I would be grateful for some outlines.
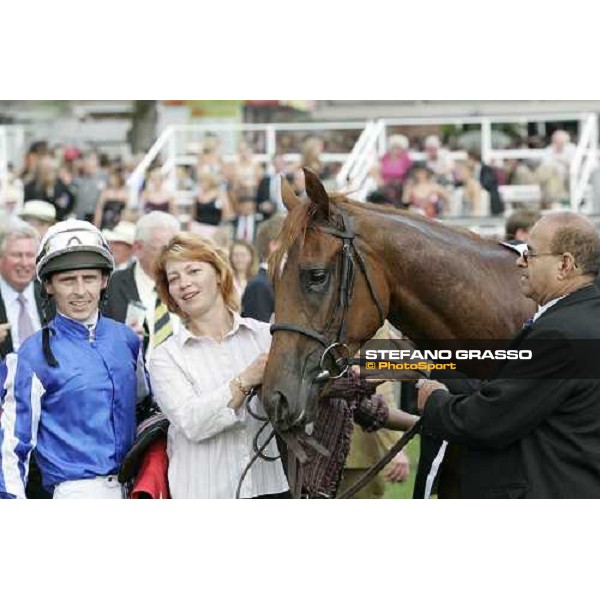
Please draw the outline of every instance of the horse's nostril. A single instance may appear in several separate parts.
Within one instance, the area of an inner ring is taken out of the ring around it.
[[[280,392],[275,392],[271,394],[270,403],[273,408],[273,415],[275,423],[280,424],[285,424],[289,413],[289,407],[288,402],[285,396]]]

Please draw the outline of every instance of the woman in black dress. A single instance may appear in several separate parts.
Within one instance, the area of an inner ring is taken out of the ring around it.
[[[114,170],[109,175],[106,187],[103,189],[98,202],[94,219],[94,224],[100,229],[107,229],[112,230],[120,221],[128,200],[128,195],[126,190],[124,177],[122,172],[118,170]]]

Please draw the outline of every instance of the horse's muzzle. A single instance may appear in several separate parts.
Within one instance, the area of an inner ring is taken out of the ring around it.
[[[293,414],[288,401],[285,395],[279,391],[275,391],[270,395],[268,404],[269,408],[269,413],[270,419],[276,430],[281,432],[285,431],[289,431],[294,429],[301,425],[304,418],[304,410],[298,415]]]

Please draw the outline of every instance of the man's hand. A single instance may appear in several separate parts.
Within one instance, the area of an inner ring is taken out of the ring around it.
[[[435,390],[442,389],[448,391],[448,388],[443,384],[437,381],[433,380],[425,380],[421,379],[419,385],[417,401],[419,411],[423,412],[425,406],[430,396]]]
[[[389,468],[385,476],[386,480],[393,483],[398,483],[406,481],[410,473],[410,462],[408,457],[402,449],[390,462]]]
[[[0,323],[0,344],[5,342],[4,341],[7,339],[11,326],[9,323]]]
[[[144,330],[143,325],[140,325],[138,321],[132,321],[128,326],[138,335],[139,339],[143,342],[144,337],[145,333]]]

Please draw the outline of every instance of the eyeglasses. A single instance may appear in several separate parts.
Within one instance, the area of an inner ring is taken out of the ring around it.
[[[526,265],[527,263],[528,265],[529,259],[544,256],[561,256],[562,254],[553,253],[549,252],[545,253],[536,253],[532,251],[527,248],[525,248],[522,253],[522,258]]]

